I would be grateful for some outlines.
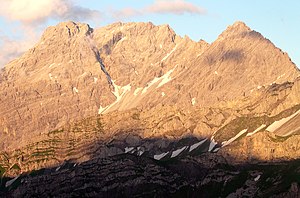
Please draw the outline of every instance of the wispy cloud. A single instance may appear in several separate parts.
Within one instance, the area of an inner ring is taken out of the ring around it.
[[[14,21],[19,21],[24,24],[40,24],[50,19],[67,20],[82,20],[100,17],[101,15],[100,11],[93,10],[76,5],[73,1],[69,0],[0,0],[1,6],[0,11],[1,11],[0,15],[4,16],[6,19]]]
[[[25,39],[27,40],[16,40],[12,39],[7,36],[3,35],[1,35],[0,38],[1,43],[0,54],[0,68],[1,68],[7,63],[13,59],[21,55],[34,44],[31,40]]]
[[[192,14],[196,14],[201,15],[206,13],[206,10],[203,8],[193,4],[184,0],[156,0],[153,4],[145,8],[145,12],[146,11],[149,13],[159,13],[164,14],[168,13],[175,14],[179,15],[187,13]]]
[[[0,36],[0,67],[3,67],[3,65],[14,58],[18,57],[21,54],[30,48],[36,42],[39,37],[41,33],[39,30],[44,28],[49,20],[56,20],[60,21],[71,20],[77,21],[94,20],[100,20],[102,15],[99,11],[86,8],[77,5],[71,0],[0,0],[0,16],[8,22],[19,22],[19,31],[17,36],[23,38],[18,40],[14,40],[11,35],[4,35]]]
[[[130,8],[130,7],[120,10],[114,11],[113,16],[119,19],[132,17],[141,15],[154,14],[173,14],[178,15],[187,14],[202,15],[206,14],[206,10],[203,8],[192,3],[188,2],[185,0],[155,0],[153,3],[140,9]]]

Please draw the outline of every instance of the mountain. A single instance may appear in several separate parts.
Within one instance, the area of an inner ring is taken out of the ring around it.
[[[201,40],[196,42],[187,37],[180,37],[167,25],[156,26],[151,23],[115,23],[95,30],[86,24],[71,22],[63,22],[46,29],[40,40],[34,47],[17,59],[7,64],[0,74],[0,169],[1,176],[5,182],[1,183],[0,194],[15,196],[31,196],[36,194],[48,196],[70,195],[69,192],[76,192],[72,196],[83,194],[87,196],[107,195],[115,191],[116,195],[164,195],[183,193],[182,196],[201,194],[213,197],[211,189],[218,186],[215,196],[229,196],[237,197],[249,192],[248,197],[261,196],[269,196],[274,184],[278,190],[278,197],[293,196],[299,193],[299,180],[288,178],[284,176],[277,178],[269,176],[270,172],[267,167],[272,167],[283,175],[297,175],[299,152],[300,72],[288,56],[262,35],[246,26],[243,22],[237,22],[230,26],[211,44]],[[105,183],[96,182],[96,177],[105,178],[110,175]],[[73,178],[74,186],[66,185],[69,176]],[[57,185],[51,185],[55,181],[66,188],[57,189]],[[132,180],[125,181],[122,175],[129,175]],[[48,191],[42,186],[48,186],[53,190]],[[27,189],[38,189],[34,193]],[[123,180],[117,181],[120,174]],[[132,184],[136,189],[128,188]],[[153,186],[147,190],[146,185]],[[285,171],[284,166],[290,166]],[[86,180],[87,175],[92,180]],[[19,186],[17,181],[23,181]],[[266,180],[271,182],[261,183]]]

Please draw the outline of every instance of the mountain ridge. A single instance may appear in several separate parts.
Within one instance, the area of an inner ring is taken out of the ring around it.
[[[229,35],[222,35],[223,39],[209,44],[204,41],[194,42],[187,37],[181,38],[168,25],[156,26],[151,23],[117,23],[97,29],[92,29],[86,24],[71,22],[63,22],[55,26],[49,27],[35,47],[31,49],[20,58],[8,64],[2,73],[1,94],[2,101],[1,131],[5,138],[19,138],[22,133],[30,130],[32,134],[45,132],[58,128],[68,122],[101,113],[116,110],[124,110],[137,107],[146,108],[160,104],[167,105],[177,105],[189,108],[215,105],[222,101],[228,101],[248,95],[253,88],[267,83],[292,81],[299,73],[286,55],[281,53],[277,48],[261,37],[257,38],[250,35],[252,30],[243,23],[238,22],[228,28],[221,35],[227,32],[248,32],[241,37],[233,38]],[[254,40],[257,44],[248,46],[248,42]],[[265,50],[268,54],[262,55],[261,50]],[[247,68],[253,73],[248,75]],[[272,58],[266,59],[272,52]],[[47,115],[42,118],[38,115]]]

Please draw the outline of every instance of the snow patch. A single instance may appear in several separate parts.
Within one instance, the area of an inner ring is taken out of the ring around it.
[[[6,182],[5,186],[6,188],[12,185],[20,176],[19,174],[18,176],[17,176],[13,179]]]
[[[258,84],[257,89],[261,89],[263,87],[259,85]]]
[[[284,124],[294,117],[298,114],[299,114],[300,110],[297,111],[297,112],[288,117],[284,118],[283,118],[280,120],[276,121],[267,127],[269,128],[265,129],[270,132],[273,132],[279,128]]]
[[[196,104],[196,98],[192,98],[191,102],[193,106]]]
[[[253,179],[255,180],[253,181],[258,181],[260,179],[261,175],[259,175]]]
[[[137,96],[138,94],[143,88],[139,88],[141,87],[137,88],[136,89],[134,92],[134,96]]]
[[[166,156],[169,152],[165,152],[167,153],[163,153],[158,155],[154,155],[154,159],[159,160]]]
[[[53,63],[49,65],[49,69],[50,68],[56,64],[57,63]]]
[[[112,92],[116,98],[116,100],[117,102],[121,100],[121,99],[124,95],[127,92],[131,90],[130,82],[128,85],[122,87],[115,84],[115,83],[112,79],[111,82],[112,80],[112,84],[114,88],[114,90]]]
[[[48,75],[51,81],[53,78],[53,77],[51,73],[48,74]]]
[[[126,36],[122,38],[119,42],[121,42],[128,39],[127,38]]]
[[[228,145],[234,141],[242,135],[247,132],[248,129],[245,129],[241,131],[240,132],[230,139],[221,143],[222,145],[222,147],[224,147]]]
[[[214,136],[212,136],[209,147],[208,152],[211,152],[217,144],[218,143],[214,140]]]
[[[162,91],[161,96],[164,97],[165,95],[164,91],[163,93]]]
[[[98,111],[98,114],[105,113],[105,111],[109,110],[109,109],[120,101],[125,94],[131,90],[131,85],[129,84],[125,86],[122,87],[115,84],[113,80],[111,80],[112,84],[114,88],[114,90],[112,92],[116,98],[116,100],[114,102],[107,106],[103,108],[101,105]]]
[[[177,149],[177,150],[172,152],[171,158],[173,158],[177,156],[188,147],[186,146],[183,147],[179,149]]]
[[[285,76],[285,73],[277,77],[277,81],[278,80],[284,76]]]
[[[176,45],[166,56],[162,58],[161,62],[165,61],[177,48],[178,45],[176,43]]]
[[[263,123],[262,125],[252,132],[249,133],[245,136],[249,136],[253,135],[267,126],[265,124],[264,125]]]
[[[214,72],[215,75],[219,75],[217,71]]]
[[[94,77],[93,80],[94,78],[94,82],[95,84],[98,80],[98,78]]]
[[[135,148],[133,147],[127,147],[123,150],[126,150],[123,152],[127,153],[133,150]]]
[[[142,94],[146,93],[149,88],[156,83],[162,79],[155,77],[153,80],[148,83],[146,87],[142,90]]]
[[[163,46],[162,45],[161,43],[160,46],[161,50]]]
[[[162,80],[157,87],[158,88],[162,86],[172,80],[172,78],[170,76],[176,68],[178,66],[176,65],[175,67],[159,78],[161,79],[162,79]]]
[[[142,147],[137,147],[137,155],[140,156],[145,152],[140,148]]]
[[[79,93],[78,92],[80,91],[75,87],[73,87],[73,92]]]
[[[102,107],[100,104],[100,108],[98,110],[98,114],[100,114],[105,111],[107,107]]]
[[[193,151],[195,149],[204,143],[207,139],[206,137],[205,139],[201,141],[190,146],[189,152]]]

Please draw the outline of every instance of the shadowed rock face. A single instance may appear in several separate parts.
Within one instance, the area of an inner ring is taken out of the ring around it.
[[[80,164],[67,162],[60,166],[50,169],[43,169],[29,175],[24,175],[17,179],[16,183],[8,188],[11,189],[5,193],[0,191],[0,195],[4,197],[30,197],[34,196],[53,197],[121,197],[150,197],[157,196],[180,197],[270,197],[298,197],[300,193],[298,181],[299,183],[299,172],[296,171],[299,166],[299,161],[277,163],[268,165],[263,164],[231,166],[220,156],[203,155],[198,157],[176,160],[160,162],[143,157],[137,157],[129,154],[125,154],[104,159],[98,159],[96,158]],[[274,172],[278,172],[277,176]]]

